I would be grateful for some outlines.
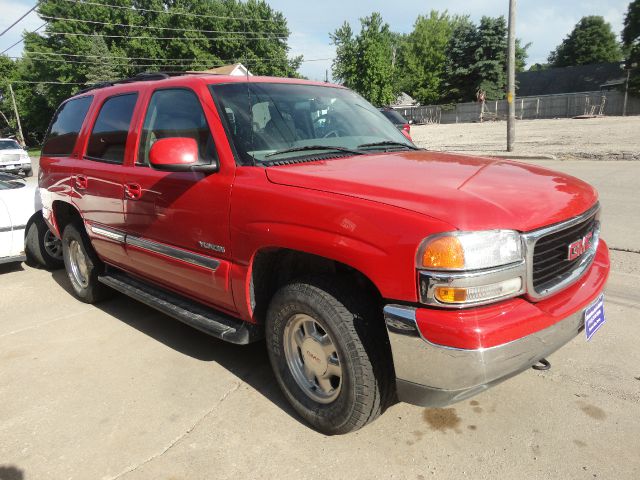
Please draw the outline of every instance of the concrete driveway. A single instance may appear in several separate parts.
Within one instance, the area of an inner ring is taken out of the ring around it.
[[[612,251],[614,266],[607,293],[607,323],[588,344],[582,335],[550,358],[553,368],[545,373],[531,370],[474,398],[446,409],[427,409],[401,404],[393,406],[376,422],[355,434],[328,438],[307,428],[290,409],[277,388],[263,344],[239,347],[219,342],[120,295],[95,307],[80,303],[71,296],[65,274],[32,269],[26,266],[0,268],[0,480],[33,479],[238,479],[268,478],[289,479],[356,479],[389,478],[422,480],[430,478],[640,479],[640,321],[640,254]],[[592,181],[600,190],[604,208],[605,238],[617,249],[639,250],[640,162],[539,162]]]

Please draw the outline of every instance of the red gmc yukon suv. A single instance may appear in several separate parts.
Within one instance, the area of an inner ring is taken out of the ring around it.
[[[595,189],[576,178],[522,163],[425,151],[412,144],[379,111],[354,92],[338,86],[291,79],[228,76],[146,74],[124,81],[97,86],[65,101],[54,115],[42,153],[39,177],[47,223],[62,240],[66,270],[77,298],[93,304],[117,290],[211,335],[238,345],[265,339],[276,380],[293,408],[317,430],[330,434],[350,432],[370,422],[397,399],[423,406],[442,406],[466,399],[536,364],[586,329],[588,337],[603,323],[602,292],[609,270],[608,249],[599,236],[599,203]]]

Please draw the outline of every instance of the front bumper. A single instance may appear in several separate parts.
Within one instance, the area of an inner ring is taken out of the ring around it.
[[[26,162],[22,163],[18,162],[16,163],[10,163],[6,164],[4,163],[0,163],[0,171],[3,172],[15,173],[16,172],[28,172],[32,171],[32,166],[31,162]]]
[[[483,309],[470,309],[464,312],[456,312],[389,304],[383,308],[393,356],[399,400],[422,406],[441,407],[469,398],[529,368],[567,343],[584,329],[584,309],[602,293],[609,270],[609,261],[606,246],[602,241],[594,263],[578,283],[544,301],[533,303],[523,299],[516,299]],[[437,331],[440,338],[451,338],[450,345],[436,343],[425,336]],[[471,344],[463,336],[476,333],[478,345],[473,348],[460,348],[461,344]],[[512,338],[505,337],[505,332],[511,332]],[[496,338],[502,338],[502,343],[495,344]],[[532,325],[539,325],[535,331],[531,331]],[[449,327],[451,332],[442,332]]]

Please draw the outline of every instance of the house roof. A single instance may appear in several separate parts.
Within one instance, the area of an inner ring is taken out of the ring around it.
[[[205,73],[219,75],[252,75],[245,66],[240,63],[235,63],[237,64],[232,64],[214,68],[201,71],[190,71],[186,73]]]
[[[602,63],[598,64],[549,69],[538,71],[517,73],[517,96],[529,96],[596,91],[600,90],[603,85],[617,84],[621,78],[624,83],[624,73],[619,63]]]
[[[419,103],[411,97],[411,96],[404,92],[401,92],[396,99],[391,105],[396,107],[399,106],[411,106],[416,105]]]

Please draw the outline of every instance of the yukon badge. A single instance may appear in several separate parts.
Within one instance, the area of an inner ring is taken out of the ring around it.
[[[225,251],[225,247],[223,246],[210,243],[202,241],[197,242],[202,248],[214,251],[220,253],[224,253]]]
[[[593,236],[593,232],[590,232],[580,239],[572,243],[568,247],[568,255],[567,260],[571,261],[579,257],[585,253],[590,247]]]

